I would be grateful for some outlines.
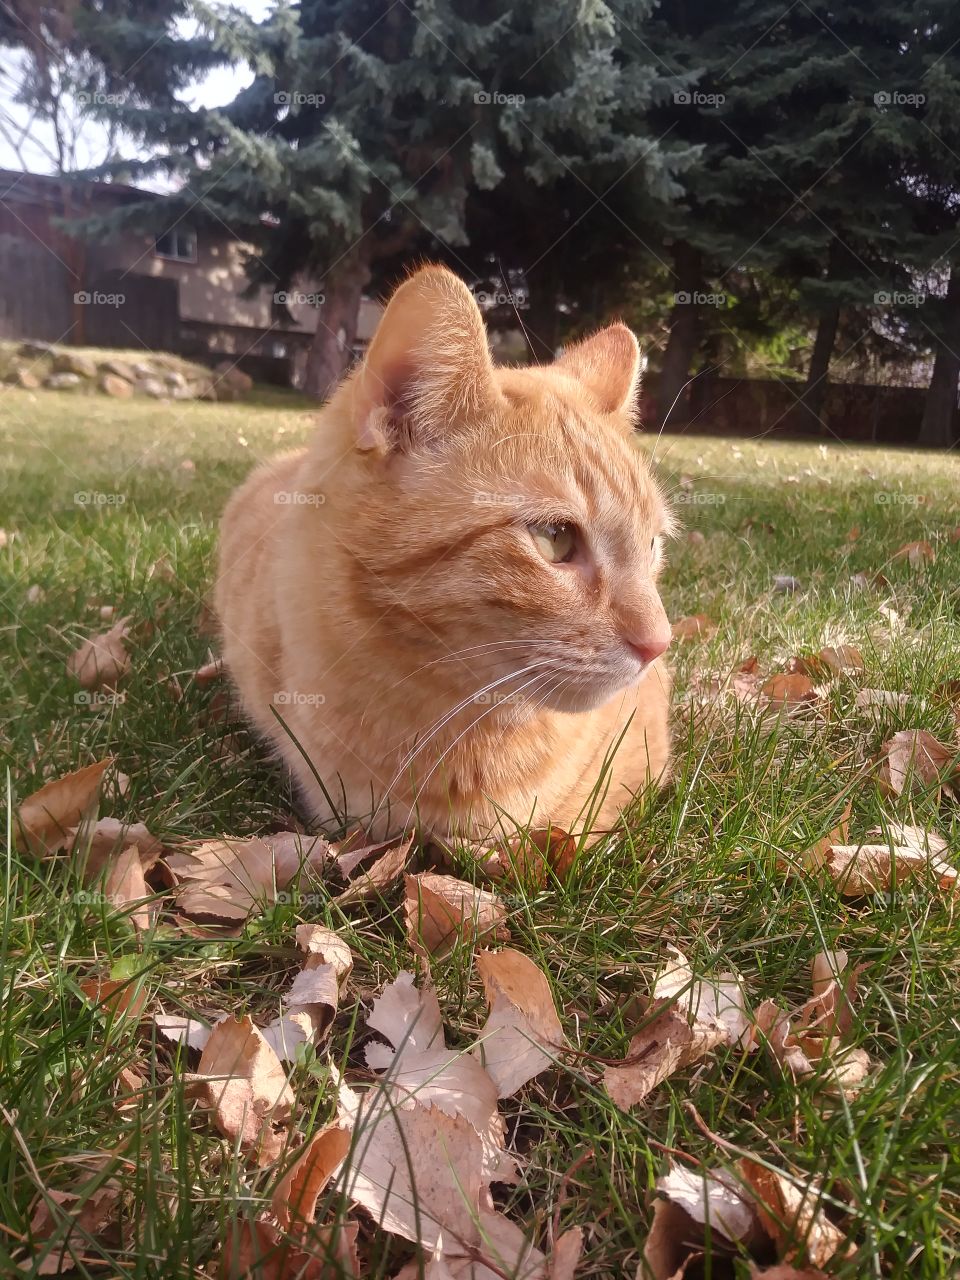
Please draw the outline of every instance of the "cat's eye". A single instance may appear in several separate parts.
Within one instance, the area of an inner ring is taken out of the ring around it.
[[[577,529],[575,525],[563,522],[530,525],[529,530],[534,543],[544,559],[550,563],[560,564],[569,562],[573,557],[577,547]]]

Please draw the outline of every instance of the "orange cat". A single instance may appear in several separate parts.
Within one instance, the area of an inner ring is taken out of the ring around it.
[[[570,349],[551,367],[493,368],[480,312],[466,285],[445,269],[427,266],[396,290],[362,366],[347,378],[323,411],[309,448],[261,466],[233,496],[223,519],[217,599],[225,660],[250,717],[286,759],[321,824],[349,817],[385,834],[415,822],[432,833],[482,835],[522,822],[603,831],[638,789],[667,770],[669,674],[660,659],[671,630],[655,585],[669,516],[631,430],[640,353],[632,332],[616,323]]]

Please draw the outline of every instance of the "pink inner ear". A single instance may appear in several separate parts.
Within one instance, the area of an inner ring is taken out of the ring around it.
[[[640,350],[636,337],[627,326],[617,323],[602,330],[564,352],[557,364],[578,378],[596,399],[602,412],[614,413],[631,409],[639,376],[640,364]]]

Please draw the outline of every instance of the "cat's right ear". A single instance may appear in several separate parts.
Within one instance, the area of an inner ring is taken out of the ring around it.
[[[459,427],[487,416],[498,397],[482,314],[468,288],[455,274],[440,266],[423,267],[400,286],[390,299],[357,377],[354,405],[358,449],[384,451],[433,446]]]

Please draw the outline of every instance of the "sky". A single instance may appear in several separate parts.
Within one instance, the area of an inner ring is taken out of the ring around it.
[[[34,123],[24,137],[23,130],[28,122],[28,112],[12,100],[21,66],[16,51],[4,50],[0,52],[0,168],[45,173],[55,172],[52,128],[44,122]],[[252,81],[252,74],[247,67],[235,65],[216,69],[197,83],[185,98],[190,106],[216,107],[229,102]],[[78,168],[100,163],[105,156],[105,136],[102,128],[96,121],[88,120],[83,122],[78,138],[77,152]],[[233,6],[261,20],[270,8],[270,0],[233,0]],[[142,183],[154,189],[163,189],[161,181]],[[11,139],[15,133],[21,155]]]

